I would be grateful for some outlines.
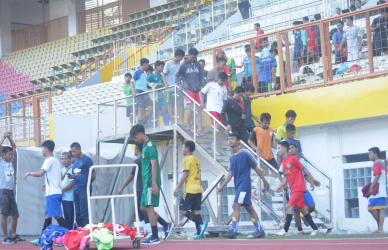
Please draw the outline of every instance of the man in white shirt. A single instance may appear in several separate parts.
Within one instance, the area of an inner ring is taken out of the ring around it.
[[[350,16],[345,18],[346,25],[348,26],[345,30],[341,44],[338,49],[338,51],[342,51],[345,45],[345,43],[347,44],[348,54],[347,61],[349,62],[357,60],[359,60],[359,54],[362,50],[362,43],[361,39],[362,35],[361,29],[357,26],[353,24],[353,16]]]
[[[218,76],[218,80],[215,82],[210,82],[200,91],[201,108],[206,108],[206,110],[210,112],[213,116],[225,126],[226,125],[221,117],[221,113],[224,101],[227,100],[227,89],[224,85],[228,79],[228,75],[224,72],[220,72]],[[216,141],[217,151],[217,155],[225,155],[225,153],[222,149],[222,143],[224,138],[225,132],[223,128],[217,123],[215,125],[217,130]],[[207,102],[205,105],[204,98],[205,93],[207,96]],[[212,118],[213,125],[215,123]]]
[[[362,5],[362,4],[361,0],[357,0],[356,3],[356,11],[359,10],[365,9],[364,8]]]
[[[66,228],[68,227],[62,215],[61,203],[62,201],[62,188],[61,171],[61,167],[59,161],[53,156],[53,152],[55,147],[55,143],[51,140],[47,140],[42,143],[42,155],[46,158],[44,162],[40,171],[34,172],[27,172],[25,175],[25,181],[30,176],[36,177],[40,177],[45,175],[45,183],[42,189],[46,191],[46,205],[44,214],[45,220],[43,227],[42,232],[50,225],[52,224],[52,216],[57,220],[59,226]]]

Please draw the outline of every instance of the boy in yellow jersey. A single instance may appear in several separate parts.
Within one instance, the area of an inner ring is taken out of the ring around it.
[[[187,218],[195,223],[197,232],[193,237],[193,239],[204,238],[204,233],[208,224],[208,222],[202,220],[200,213],[201,205],[202,192],[201,185],[201,168],[200,164],[198,160],[193,154],[195,150],[195,143],[192,141],[186,141],[182,148],[182,152],[185,157],[182,162],[183,173],[181,178],[174,191],[174,196],[177,197],[178,196],[179,188],[184,184],[184,189],[180,203],[180,213]]]
[[[288,110],[285,115],[286,117],[286,122],[279,127],[276,133],[276,139],[275,137],[276,142],[280,142],[281,141],[287,137],[286,130],[286,126],[290,124],[293,125],[296,119],[297,115],[295,111],[293,110]],[[295,138],[298,138],[298,132],[296,128],[295,131]]]

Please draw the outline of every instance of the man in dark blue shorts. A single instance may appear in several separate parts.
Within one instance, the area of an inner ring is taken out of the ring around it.
[[[218,190],[219,194],[233,176],[236,194],[233,204],[233,210],[232,227],[229,232],[221,235],[223,237],[231,239],[235,239],[236,237],[238,225],[240,218],[240,212],[241,206],[244,206],[250,215],[252,221],[257,231],[254,237],[259,238],[265,236],[264,230],[261,225],[257,214],[252,205],[251,198],[251,169],[254,169],[264,183],[264,186],[268,191],[269,185],[259,168],[259,164],[253,157],[248,150],[239,147],[240,141],[240,135],[236,133],[230,133],[228,136],[228,144],[232,149],[233,153],[230,158],[229,172],[225,180]]]

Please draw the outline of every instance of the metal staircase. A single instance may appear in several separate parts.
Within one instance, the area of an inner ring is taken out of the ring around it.
[[[146,130],[148,137],[159,145],[166,145],[160,164],[162,169],[172,146],[173,148],[173,189],[177,183],[178,179],[178,152],[178,140],[194,140],[197,145],[196,150],[212,164],[217,171],[216,176],[203,193],[202,202],[207,201],[208,197],[218,186],[228,171],[230,150],[227,144],[227,135],[222,143],[222,155],[213,145],[217,145],[217,133],[221,132],[226,133],[224,126],[207,111],[200,108],[198,103],[194,104],[193,121],[197,120],[199,112],[202,112],[203,122],[207,132],[205,136],[199,136],[196,132],[196,123],[192,124],[192,128],[178,122],[178,107],[177,103],[176,94],[178,90],[175,86],[171,86],[175,92],[175,99],[174,116],[170,121],[170,125],[164,127],[158,119],[152,120]],[[285,195],[274,191],[280,183],[277,177],[277,170],[267,163],[264,159],[260,158],[260,165],[263,173],[270,185],[270,191],[264,191],[261,181],[253,170],[252,177],[252,202],[260,208],[262,224],[265,229],[277,229],[283,225],[283,217],[285,213]],[[124,155],[128,144],[134,144],[133,138],[129,138],[128,133],[130,129],[128,119],[124,118],[126,98],[122,98],[111,102],[102,103],[98,104],[97,154],[99,160],[100,143],[119,143],[124,145],[121,155]],[[307,159],[305,159],[314,177],[323,184],[312,193],[317,205],[317,210],[315,218],[316,223],[329,229],[332,223],[331,178]],[[187,219],[178,222],[179,214],[176,197],[162,192],[161,200],[168,218],[177,225],[177,230],[181,230]],[[221,195],[217,194],[217,216],[213,213],[214,209],[210,208],[211,212],[210,217],[214,225],[209,227],[209,231],[224,231],[231,220],[231,215],[226,221],[221,221]],[[153,106],[157,109],[157,97],[160,90],[153,90],[141,94],[152,96]],[[241,141],[241,146],[248,150],[257,158],[256,154],[245,144]],[[136,121],[137,113],[134,109],[132,121]],[[210,118],[216,121],[218,126],[211,125]],[[157,110],[153,109],[153,117],[158,117]],[[171,206],[167,198],[173,201]],[[244,225],[238,228],[244,231]],[[185,92],[186,98],[191,98]],[[247,231],[252,226],[246,226]],[[186,119],[189,113],[185,112]],[[230,182],[229,186],[234,185]],[[210,206],[209,202],[205,203]]]

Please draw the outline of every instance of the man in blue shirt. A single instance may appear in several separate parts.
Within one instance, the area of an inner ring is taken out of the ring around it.
[[[82,153],[80,144],[76,142],[73,142],[70,147],[72,155],[74,156],[73,169],[71,174],[68,174],[70,179],[74,179],[74,190],[73,195],[74,203],[76,210],[76,220],[78,227],[85,227],[89,222],[88,210],[87,195],[87,184],[88,180],[89,170],[93,165],[93,161],[87,156]],[[95,170],[93,170],[91,178],[92,183],[95,180],[96,176]]]
[[[269,54],[266,58],[262,58],[259,69],[258,74],[259,75],[258,82],[258,86],[257,91],[258,93],[262,93],[267,92],[272,90],[272,83],[276,78],[276,71],[277,63],[275,57],[274,59],[276,49],[271,49]]]
[[[303,29],[296,29],[294,33],[294,44],[293,65],[293,72],[297,72],[297,68],[304,65],[305,55],[306,57],[307,41],[307,35],[305,30]],[[304,23],[301,21],[294,21],[292,25],[296,26]]]
[[[251,47],[244,48],[246,53],[248,55],[244,57],[242,62],[241,65],[235,67],[240,68],[244,67],[243,68],[243,86],[244,88],[245,84],[251,83],[252,85],[252,62],[251,53],[255,53],[253,52],[255,51],[251,52]],[[257,56],[255,56],[256,72],[257,73],[259,68],[260,62],[260,58]]]
[[[221,236],[226,238],[235,239],[236,237],[238,225],[240,218],[240,212],[241,206],[244,206],[250,215],[253,223],[257,231],[254,237],[259,238],[265,236],[264,231],[260,223],[259,218],[252,205],[251,196],[251,169],[253,169],[259,176],[262,180],[266,189],[269,189],[269,185],[261,171],[258,163],[253,157],[248,150],[240,148],[240,135],[237,133],[230,133],[228,136],[228,144],[231,148],[233,153],[230,158],[229,171],[224,182],[222,184],[218,189],[218,193],[220,193],[230,180],[234,177],[234,183],[236,194],[233,204],[233,210],[232,227],[229,232],[221,235]]]
[[[346,62],[347,60],[347,52],[343,53],[343,51],[339,51],[338,49],[342,41],[344,33],[343,26],[344,28],[344,22],[342,21],[338,21],[337,26],[338,31],[334,33],[332,40],[332,43],[335,48],[335,62],[336,64],[340,64]]]
[[[62,189],[63,194],[62,199],[62,204],[64,216],[64,218],[69,229],[73,229],[78,228],[74,225],[76,224],[74,218],[74,202],[73,198],[74,186],[74,181],[73,179],[69,179],[68,173],[72,174],[73,169],[73,165],[71,163],[71,159],[72,157],[70,152],[63,152],[61,155],[61,164],[65,167],[61,169]]]
[[[140,61],[140,68],[135,71],[133,75],[131,84],[132,88],[133,97],[135,97],[135,106],[137,110],[138,123],[144,125],[146,124],[149,119],[152,115],[153,111],[153,104],[148,94],[140,94],[147,91],[147,77],[145,73],[149,65],[149,60],[143,57]]]
[[[371,31],[373,31],[373,44],[372,42],[373,48],[373,56],[381,56],[382,52],[386,52],[388,51],[387,34],[387,30],[388,8],[384,8],[380,10],[381,14],[381,16],[377,18],[374,19],[371,26]]]

